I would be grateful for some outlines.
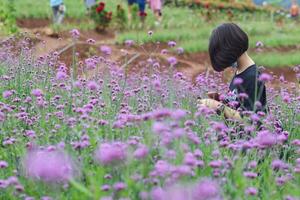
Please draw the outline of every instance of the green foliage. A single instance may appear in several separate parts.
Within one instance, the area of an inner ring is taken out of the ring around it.
[[[14,0],[0,0],[0,34],[10,34],[15,33],[17,32],[16,19],[15,13],[16,11],[14,5]]]
[[[112,19],[112,12],[110,12],[106,11],[105,4],[104,2],[101,2],[92,7],[91,17],[95,23],[98,30],[103,31],[108,27]]]
[[[115,17],[115,21],[117,25],[118,28],[122,30],[124,30],[127,26],[127,14],[125,10],[120,3],[119,5],[117,5]]]

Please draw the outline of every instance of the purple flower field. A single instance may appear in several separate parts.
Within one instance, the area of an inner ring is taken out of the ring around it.
[[[222,100],[227,94],[228,86],[222,79],[222,74],[200,74],[193,83],[183,73],[175,71],[176,57],[169,57],[167,66],[159,68],[164,63],[150,62],[151,58],[145,61],[151,68],[144,69],[138,74],[128,74],[128,69],[111,59],[112,51],[109,46],[99,46],[99,50],[104,56],[94,56],[85,60],[82,72],[77,73],[79,62],[74,54],[73,66],[67,66],[59,61],[59,57],[57,53],[35,59],[27,38],[3,44],[0,51],[0,199],[49,200],[71,199],[122,200],[186,200],[275,199],[295,200],[300,198],[300,93],[299,84],[285,81],[284,76],[280,78],[280,85],[271,83],[276,79],[271,75],[263,72],[259,79],[267,84],[269,114],[262,112],[254,113],[245,111],[243,121],[225,120],[213,110],[197,105],[197,97],[207,98],[207,91],[220,91]],[[294,67],[294,72],[300,79],[300,67]],[[79,31],[72,31],[73,39],[79,38]],[[169,41],[168,46],[175,49],[176,41]],[[128,48],[136,42],[129,40],[125,44]],[[184,48],[177,48],[178,54],[184,54]],[[241,84],[243,80],[236,79],[233,83]],[[247,98],[246,94],[239,98]]]

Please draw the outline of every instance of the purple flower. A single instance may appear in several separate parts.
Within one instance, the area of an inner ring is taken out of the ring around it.
[[[193,153],[189,152],[185,154],[184,160],[184,164],[191,166],[195,166],[197,162],[197,160]]]
[[[285,176],[280,176],[282,177],[277,177],[275,180],[277,185],[280,186],[284,185],[288,180]]]
[[[197,149],[194,151],[194,155],[198,158],[202,158],[203,156],[203,152],[199,149]]]
[[[35,179],[42,180],[48,182],[62,182],[67,181],[72,178],[75,174],[75,169],[72,161],[70,157],[65,153],[61,151],[57,151],[55,150],[51,151],[41,150],[34,150],[28,152],[26,156],[24,161],[24,165],[27,175]]]
[[[176,50],[177,54],[181,55],[182,54],[184,53],[184,48],[180,47],[179,46]]]
[[[167,58],[168,63],[172,66],[174,66],[178,63],[176,58],[174,57],[171,57]]]
[[[111,186],[109,185],[103,185],[101,188],[102,191],[109,191],[111,188]]]
[[[266,73],[262,73],[259,77],[259,81],[266,82],[270,81],[271,79],[272,81],[272,76],[271,75]]]
[[[158,188],[154,188],[151,192],[151,199],[154,200],[167,200],[165,199],[165,195],[166,195],[164,190],[160,187],[156,187]]]
[[[76,29],[74,29],[70,31],[71,35],[73,39],[78,39],[80,35],[80,32]]]
[[[155,122],[153,125],[152,129],[154,133],[159,134],[160,134],[169,130],[169,127],[163,123],[159,122]]]
[[[43,91],[40,89],[33,89],[31,92],[32,95],[36,97],[44,96],[43,95]]]
[[[193,199],[202,200],[217,199],[221,199],[220,196],[220,191],[219,187],[217,183],[211,180],[207,179],[200,181],[199,183],[195,185],[192,191],[192,195]]]
[[[145,158],[148,154],[149,152],[148,148],[144,145],[142,145],[136,149],[133,154],[136,159],[141,159]]]
[[[104,54],[108,56],[109,55],[111,55],[112,51],[112,49],[108,46],[104,45],[100,47],[100,51]]]
[[[114,190],[116,191],[120,191],[125,189],[126,188],[126,184],[122,182],[117,182],[119,183],[115,183],[113,186]]]
[[[6,161],[0,160],[0,169],[7,168],[8,167],[8,163]]]
[[[95,44],[96,41],[94,39],[90,38],[89,40],[88,38],[86,42],[89,44]]]
[[[161,51],[161,55],[162,54],[164,55],[168,53],[168,50],[166,49],[162,49]]]
[[[98,84],[94,81],[89,81],[87,84],[87,88],[92,91],[94,91],[98,89]]]
[[[248,187],[247,189],[246,187],[245,193],[246,195],[251,196],[256,196],[258,192],[256,188],[252,187]]]
[[[259,48],[264,46],[264,45],[261,41],[257,41],[256,43],[256,47]]]
[[[248,167],[252,169],[256,168],[257,166],[257,162],[255,161],[251,161],[250,163],[249,161]]]
[[[275,135],[271,133],[268,130],[264,130],[259,132],[258,133],[256,137],[256,140],[258,145],[263,148],[266,148],[271,147],[277,143],[277,140]]]
[[[176,46],[176,42],[174,41],[169,41],[168,44],[169,48],[170,46],[171,48]]]
[[[132,40],[126,40],[125,43],[126,46],[129,47],[133,46],[134,45],[134,41]]]
[[[3,96],[4,99],[6,99],[12,96],[13,95],[13,91],[9,90],[5,90],[7,91],[4,91],[2,96]]]
[[[125,161],[127,156],[126,151],[127,147],[124,143],[116,142],[114,143],[105,143],[101,144],[97,150],[96,149],[95,157],[97,161],[104,165],[108,165],[113,164],[120,162]]]
[[[25,200],[36,200],[32,197],[28,196],[23,199]]]
[[[158,175],[162,177],[166,175],[170,172],[171,166],[168,162],[163,160],[159,160],[155,165],[155,171],[156,171]]]
[[[213,160],[215,161],[211,161],[209,164],[210,167],[215,168],[220,168],[222,165],[222,161],[220,160]]]
[[[4,189],[8,187],[9,185],[8,181],[6,180],[4,180],[0,179],[0,189]]]
[[[244,172],[244,175],[246,178],[253,179],[257,177],[257,173],[252,172],[248,171],[249,172]]]
[[[151,36],[153,35],[153,31],[151,29],[149,32],[148,30],[148,35]]]
[[[288,167],[287,164],[280,160],[273,160],[271,164],[272,169],[277,170],[282,169],[286,169]]]
[[[233,84],[236,85],[241,85],[243,83],[243,79],[241,78],[236,78],[233,80]]]
[[[44,196],[40,199],[43,200],[53,200],[53,198],[48,196]]]
[[[178,109],[176,110],[171,113],[171,117],[175,120],[179,120],[183,118],[187,115],[187,112],[184,110]]]
[[[26,130],[25,133],[26,137],[35,138],[36,136],[35,131],[31,130]]]
[[[58,71],[56,75],[56,79],[59,80],[65,80],[67,78],[67,74],[66,73],[62,71]]]

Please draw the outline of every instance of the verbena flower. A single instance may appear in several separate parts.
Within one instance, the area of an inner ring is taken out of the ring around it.
[[[98,148],[95,153],[95,159],[100,163],[104,165],[116,164],[117,163],[125,161],[127,157],[127,153],[126,151],[127,147],[126,144],[119,142],[116,142],[112,143],[102,143]]]
[[[175,66],[178,62],[176,58],[174,57],[171,57],[167,58],[168,63],[172,66]]]
[[[87,84],[87,88],[92,91],[94,91],[98,89],[99,88],[98,84],[94,81],[89,81]]]
[[[259,146],[263,148],[266,148],[271,147],[277,143],[277,139],[275,135],[271,133],[267,130],[262,130],[264,131],[259,131],[256,137],[256,141]]]
[[[245,193],[246,195],[251,196],[256,196],[258,193],[257,189],[253,187],[248,187],[247,189],[246,187]]]
[[[108,56],[109,55],[111,55],[112,51],[112,49],[108,46],[104,45],[100,47],[100,51],[104,54]]]
[[[216,182],[209,179],[204,179],[198,183],[193,187],[192,192],[192,199],[199,200],[221,200],[221,194],[220,189],[217,183]]]
[[[0,160],[0,169],[3,169],[8,167],[8,163],[6,161]]]
[[[115,191],[119,191],[123,190],[127,187],[125,183],[121,182],[117,182],[119,183],[115,183],[113,186],[113,187]]]
[[[70,31],[72,38],[77,39],[79,38],[80,34],[80,33],[77,29],[73,29]]]
[[[126,46],[129,47],[133,46],[135,42],[132,40],[126,40],[125,43]]]
[[[181,55],[182,54],[184,53],[184,48],[180,47],[179,46],[176,50],[177,54]]]
[[[148,155],[149,151],[147,147],[148,146],[142,145],[140,145],[134,152],[133,154],[136,159],[142,159],[146,157]]]
[[[264,82],[268,82],[268,81],[272,80],[272,76],[271,75],[266,73],[262,73],[259,77],[259,80]]]
[[[169,41],[168,44],[169,48],[170,46],[171,48],[176,46],[176,42],[174,41]]]
[[[67,78],[67,74],[66,73],[62,71],[58,71],[56,74],[56,79],[59,80],[65,80]]]
[[[69,180],[73,178],[75,174],[75,167],[73,162],[69,156],[65,153],[61,151],[33,150],[28,152],[24,160],[24,165],[26,173],[29,177],[47,182],[64,182]]]
[[[244,82],[242,78],[236,78],[233,80],[233,84],[238,86],[239,85],[240,85]]]
[[[281,169],[282,170],[288,168],[287,164],[282,161],[277,159],[278,160],[273,160],[271,164],[272,169],[276,170],[280,170]]]
[[[33,89],[31,92],[32,95],[36,97],[44,96],[43,95],[43,91],[40,89]]]
[[[6,99],[12,96],[13,95],[13,91],[11,90],[7,90],[5,91],[4,91],[2,95],[4,99]]]
[[[257,177],[257,173],[248,171],[249,172],[244,172],[244,175],[246,178],[253,179]]]

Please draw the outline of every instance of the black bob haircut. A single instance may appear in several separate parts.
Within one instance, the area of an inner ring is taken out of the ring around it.
[[[219,72],[222,71],[228,67],[232,66],[242,54],[248,50],[249,46],[249,40],[247,34],[237,25],[233,23],[224,23],[213,30],[209,42],[209,54],[212,66],[214,70]]]

